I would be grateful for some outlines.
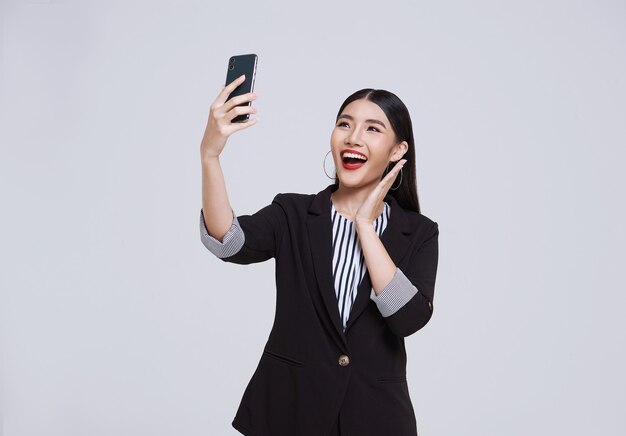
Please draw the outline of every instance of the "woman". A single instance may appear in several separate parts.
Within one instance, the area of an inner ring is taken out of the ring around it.
[[[274,324],[258,366],[243,396],[232,425],[243,434],[256,436],[417,435],[416,421],[407,386],[404,338],[423,327],[431,317],[438,256],[438,224],[420,213],[416,188],[414,144],[411,121],[405,105],[392,93],[382,90],[361,90],[348,97],[339,110],[331,139],[330,151],[336,168],[335,182],[316,194],[277,194],[269,205],[252,215],[235,216],[228,199],[219,157],[231,133],[255,125],[254,118],[246,123],[230,123],[236,115],[256,113],[252,106],[236,106],[256,99],[252,92],[226,101],[229,94],[244,80],[243,75],[222,90],[212,105],[201,148],[203,192],[200,226],[202,241],[209,250],[224,261],[245,264],[276,258],[277,303]]]

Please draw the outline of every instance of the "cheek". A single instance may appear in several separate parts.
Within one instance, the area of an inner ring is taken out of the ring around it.
[[[341,140],[339,135],[334,131],[332,132],[330,139],[330,146],[331,154],[332,158],[335,163],[335,166],[337,166],[337,162],[341,159],[338,156],[339,151],[338,151],[341,145]]]
[[[375,160],[376,165],[382,165],[384,169],[390,159],[390,148],[387,144],[381,141],[372,146],[372,157],[374,162]]]
[[[383,159],[380,156],[378,160],[377,158],[376,161],[372,162],[372,164],[370,167],[372,172],[378,175],[383,173],[387,165],[387,160]]]

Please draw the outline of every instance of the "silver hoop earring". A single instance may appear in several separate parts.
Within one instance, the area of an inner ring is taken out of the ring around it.
[[[335,178],[336,177],[331,177],[328,173],[326,169],[326,160],[328,156],[329,153],[331,153],[331,150],[329,150],[325,156],[324,158],[323,165],[324,172],[328,178],[334,180]]]
[[[403,168],[401,168],[400,173],[400,181],[397,187],[394,188],[393,186],[389,188],[391,189],[389,190],[396,190],[401,186],[403,174]],[[383,177],[387,174],[388,174],[388,171],[389,170],[385,169],[385,173]]]

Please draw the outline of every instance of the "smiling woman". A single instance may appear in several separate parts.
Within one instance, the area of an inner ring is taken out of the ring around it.
[[[362,89],[349,96],[340,107],[337,115],[336,126],[330,141],[336,168],[358,169],[336,156],[344,157],[343,153],[349,152],[361,154],[368,160],[370,155],[365,155],[361,148],[372,148],[374,153],[380,150],[387,151],[388,156],[372,171],[380,176],[391,171],[395,163],[402,157],[409,163],[402,170],[402,179],[396,187],[391,189],[391,193],[404,208],[420,213],[419,201],[417,193],[414,137],[411,119],[408,110],[402,101],[394,94],[385,90]],[[340,169],[335,178],[335,185],[340,188]],[[353,144],[353,148],[342,149],[341,141],[348,145]],[[348,179],[342,184],[346,186]],[[339,148],[340,154],[336,154]],[[343,191],[339,189],[339,195]],[[334,194],[335,199],[339,196]]]
[[[231,133],[256,124],[252,117],[248,123],[230,123],[235,116],[256,112],[249,106],[238,106],[254,99],[256,95],[250,93],[227,100],[228,95],[241,83],[239,79],[223,89],[212,105],[201,149],[203,189],[200,229],[202,243],[222,261],[245,264],[275,259],[277,299],[275,320],[257,368],[245,391],[232,425],[243,434],[260,436],[417,435],[416,421],[407,386],[405,338],[423,327],[431,319],[438,258],[438,224],[420,213],[415,174],[415,152],[411,121],[407,109],[397,96],[385,90],[364,89],[353,94],[340,106],[329,147],[337,170],[335,182],[316,194],[277,194],[269,205],[250,215],[236,215],[229,203],[219,157]],[[391,187],[400,172],[397,187]]]

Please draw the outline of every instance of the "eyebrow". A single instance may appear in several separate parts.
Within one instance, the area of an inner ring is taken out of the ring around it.
[[[368,123],[378,124],[385,128],[386,129],[387,128],[385,124],[382,121],[374,119],[368,119],[364,121]],[[342,114],[336,119],[338,120],[342,118],[345,118],[349,120],[353,120],[355,119],[351,116],[346,114]]]

